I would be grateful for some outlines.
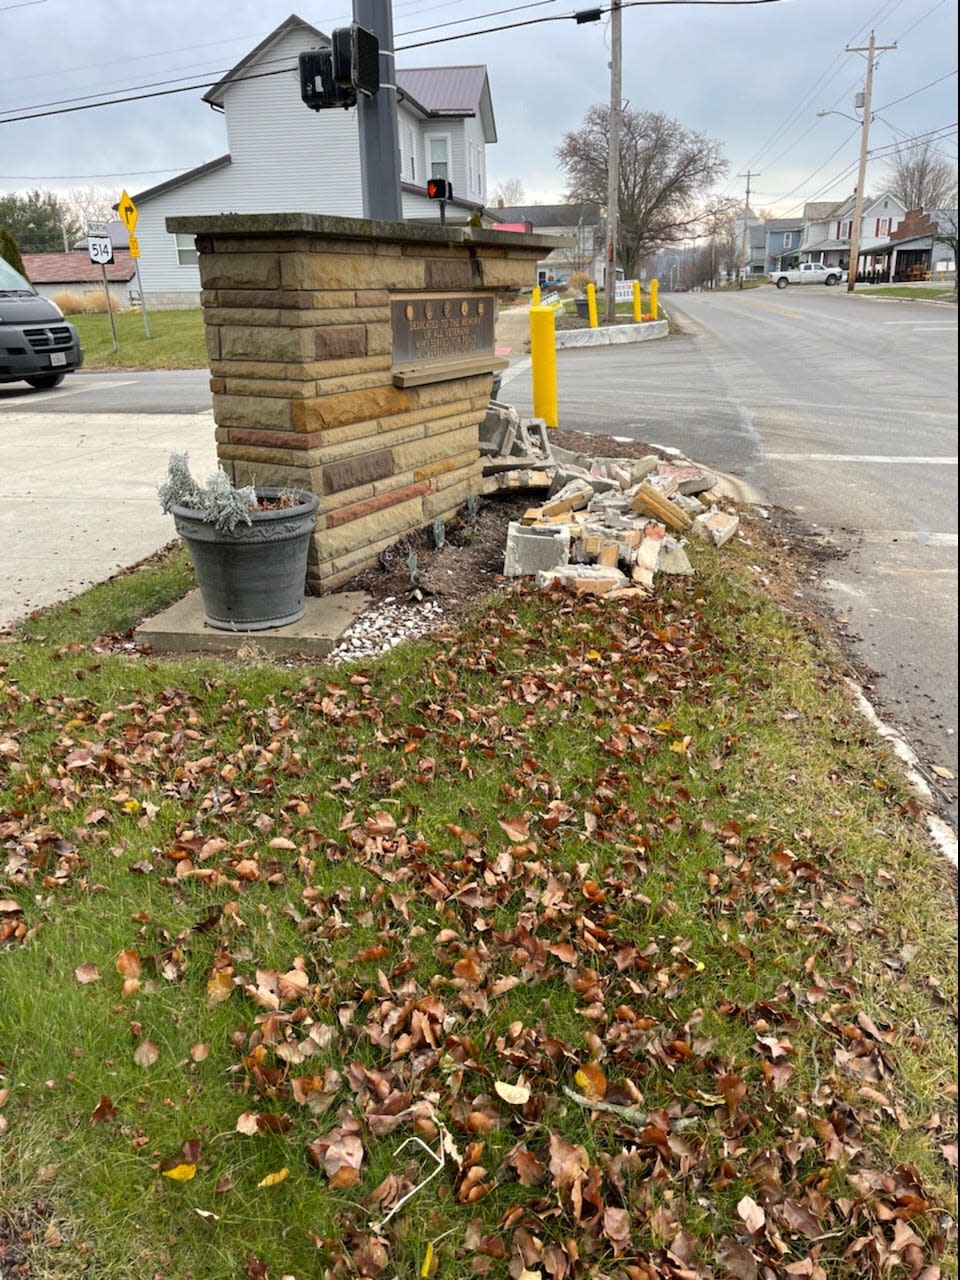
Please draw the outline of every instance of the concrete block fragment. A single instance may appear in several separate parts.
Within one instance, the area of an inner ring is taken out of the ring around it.
[[[547,491],[550,484],[551,477],[547,472],[530,468],[510,469],[491,475],[484,467],[484,476],[490,476],[494,489],[501,491],[512,491],[528,489]]]
[[[631,582],[644,587],[648,589],[652,589],[654,580],[654,572],[649,568],[635,563],[631,568]]]
[[[686,576],[693,575],[695,571],[681,542],[668,535],[663,540],[658,561],[658,572],[673,575],[681,575]]]
[[[693,522],[692,529],[700,538],[718,547],[722,546],[734,536],[739,526],[739,519],[737,515],[725,512],[712,507],[709,511],[697,517]]]
[[[511,406],[491,401],[479,426],[479,445],[482,452],[500,453],[509,451],[509,445],[505,448],[508,430],[513,427],[515,432],[520,420],[517,410]]]
[[[547,590],[557,583],[578,595],[603,595],[608,592],[628,585],[628,579],[618,568],[594,565],[568,565],[537,572],[537,586]]]
[[[518,577],[556,569],[567,565],[569,560],[570,535],[568,526],[547,527],[541,526],[526,526],[518,522],[509,522],[503,571],[505,577]]]

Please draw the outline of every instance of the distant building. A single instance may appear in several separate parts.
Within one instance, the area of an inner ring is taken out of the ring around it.
[[[495,225],[521,225],[539,234],[557,237],[557,247],[543,260],[537,264],[537,283],[546,287],[565,284],[575,272],[586,272],[598,285],[602,284],[604,268],[603,245],[605,220],[601,215],[600,206],[593,202],[545,205],[496,206],[486,211]]]

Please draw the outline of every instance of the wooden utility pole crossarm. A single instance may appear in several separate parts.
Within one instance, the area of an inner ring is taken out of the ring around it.
[[[858,268],[868,146],[874,64],[876,52],[896,49],[896,44],[889,46],[876,46],[875,35],[871,32],[867,48],[846,46],[846,52],[866,53],[867,63],[865,82],[860,156],[853,218],[850,235],[850,255],[848,269],[847,292],[854,292]]]

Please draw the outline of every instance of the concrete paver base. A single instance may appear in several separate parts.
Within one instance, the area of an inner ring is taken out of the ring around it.
[[[201,653],[236,655],[242,650],[260,651],[271,656],[302,656],[324,658],[336,647],[344,633],[369,604],[369,599],[363,592],[346,592],[305,599],[305,615],[299,622],[280,628],[233,632],[216,629],[205,623],[199,590],[194,590],[158,615],[144,621],[134,632],[137,643],[148,643],[155,652],[180,654]]]

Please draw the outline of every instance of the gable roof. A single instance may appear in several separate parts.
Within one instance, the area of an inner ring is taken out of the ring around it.
[[[321,45],[330,45],[330,38],[295,14],[291,14],[233,67],[203,96],[203,100],[216,108],[221,108],[223,95],[233,81],[244,78],[242,74],[246,69],[260,60],[262,55],[291,31],[301,31]]]
[[[26,253],[22,255],[26,275],[33,284],[57,284],[102,283],[104,267],[92,261],[87,253],[76,252]],[[134,263],[128,252],[118,249],[114,255],[115,261],[105,266],[108,281],[124,283],[132,279],[136,273]]]
[[[802,218],[806,222],[817,222],[829,220],[833,214],[840,206],[835,200],[827,202],[808,202],[804,205]]]
[[[482,65],[462,65],[424,68],[396,68],[396,80],[402,100],[406,99],[428,116],[480,118],[486,142],[491,143],[498,141],[486,66]]]
[[[135,202],[139,205],[156,196],[188,183],[201,176],[215,171],[232,163],[230,152],[223,155],[135,194]]]
[[[497,138],[486,67],[482,65],[465,65],[407,69],[396,68],[396,82],[401,94],[425,115],[432,116],[468,117],[481,116],[486,142],[495,142]],[[233,67],[203,96],[203,100],[217,109],[222,109],[224,94],[231,84],[244,78],[244,73],[263,60],[272,48],[291,32],[302,34],[314,47],[331,45],[330,37],[295,14],[291,14]]]
[[[587,226],[600,222],[600,207],[594,202],[587,201],[583,203],[570,203],[550,205],[540,205],[534,204],[506,207],[491,207],[487,209],[488,214],[503,222],[529,222],[536,228],[551,226],[560,226],[576,228],[582,219]]]

